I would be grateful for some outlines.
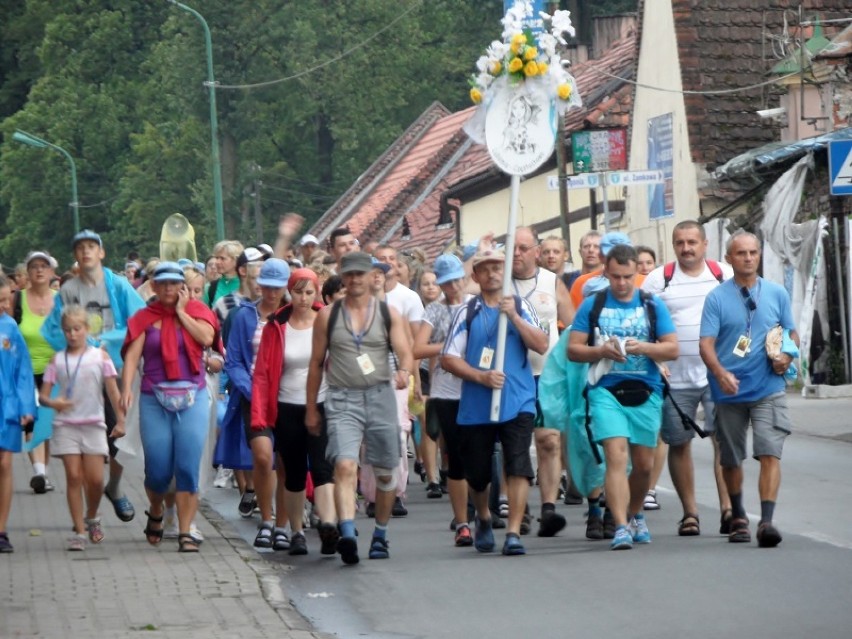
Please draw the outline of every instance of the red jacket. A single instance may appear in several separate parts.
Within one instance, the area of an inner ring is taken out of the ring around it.
[[[257,430],[275,426],[277,418],[278,396],[280,381],[284,366],[285,339],[287,323],[292,312],[292,304],[287,304],[274,313],[263,329],[257,356],[252,383],[251,412],[251,428]],[[319,302],[313,304],[313,310],[318,311],[323,307]]]

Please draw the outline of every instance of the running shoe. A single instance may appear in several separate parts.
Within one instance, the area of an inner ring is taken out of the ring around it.
[[[219,465],[216,476],[213,482],[214,487],[221,488],[228,488],[234,475],[232,469],[228,469]]]
[[[626,526],[619,526],[615,531],[611,544],[611,550],[625,550],[633,548],[633,539],[630,532]]]
[[[0,532],[0,553],[10,553],[14,552],[14,549],[8,538],[8,534],[4,532]]]
[[[392,507],[392,517],[398,518],[408,516],[408,510],[405,506],[400,497],[396,497]]]
[[[45,475],[41,474],[36,474],[31,478],[30,482],[30,486],[35,494],[43,494],[47,491],[46,488],[46,479]]]
[[[587,523],[585,535],[587,539],[594,540],[600,540],[604,539],[604,527],[602,515],[600,509],[595,509],[594,511],[590,511],[587,518]]]
[[[427,485],[426,491],[427,497],[431,499],[437,499],[442,497],[443,493],[439,484],[434,482],[432,482]]]
[[[359,559],[357,545],[357,540],[353,537],[341,537],[338,541],[336,550],[341,556],[343,563],[349,565],[353,565],[359,563]]]
[[[238,511],[241,517],[246,518],[251,518],[257,505],[256,496],[254,491],[249,491],[247,490],[241,497],[238,507]]]
[[[563,515],[552,510],[544,511],[539,519],[540,524],[537,535],[540,537],[553,537],[566,526],[566,519]]]
[[[66,547],[68,551],[76,552],[80,551],[84,551],[86,547],[86,539],[85,535],[74,535],[68,539]]]
[[[770,548],[775,547],[782,542],[782,536],[776,527],[769,521],[759,522],[756,535],[758,546],[762,548]]]
[[[100,517],[95,518],[87,519],[85,520],[89,540],[94,544],[100,543],[105,538],[101,523]]]
[[[644,515],[640,513],[633,516],[628,525],[628,529],[634,542],[638,544],[647,544],[651,543],[651,537]]]
[[[173,510],[166,509],[163,522],[163,539],[178,539],[179,530],[177,518]]]
[[[454,541],[456,547],[467,547],[472,546],[474,542],[470,530],[470,528],[466,523],[456,528],[455,543]]]
[[[322,555],[331,555],[335,554],[336,545],[339,538],[339,533],[336,526],[334,524],[326,523],[320,523],[318,527],[318,533],[321,543],[321,547],[320,551]]]
[[[293,534],[292,538],[290,540],[290,547],[288,551],[290,555],[308,555],[308,550],[305,536],[301,531]]]

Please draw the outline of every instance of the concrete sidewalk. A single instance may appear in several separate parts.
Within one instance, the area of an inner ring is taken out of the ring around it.
[[[148,545],[143,534],[147,501],[143,493],[141,467],[136,461],[127,466],[123,485],[136,510],[136,517],[129,523],[120,522],[107,499],[100,505],[106,539],[99,545],[89,544],[84,552],[70,552],[65,549],[71,530],[65,495],[64,469],[57,458],[50,461],[50,476],[57,490],[36,496],[28,486],[31,473],[26,455],[20,453],[13,462],[15,492],[8,529],[15,553],[0,555],[0,637],[36,637],[62,638],[88,636],[149,638],[266,637],[304,639],[321,637],[291,605],[279,585],[288,568],[262,559],[211,509],[203,508],[196,521],[206,540],[198,554],[178,554],[176,540],[164,540],[158,548]]]

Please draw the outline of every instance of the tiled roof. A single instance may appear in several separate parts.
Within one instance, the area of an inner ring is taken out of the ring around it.
[[[778,61],[766,52],[771,50],[771,43],[764,41],[764,34],[780,36],[783,32],[785,11],[796,12],[801,4],[807,17],[817,14],[824,20],[849,17],[849,0],[672,0],[683,87],[687,91],[715,91],[754,85],[766,81],[768,71]],[[777,126],[763,121],[754,113],[765,106],[767,95],[780,89],[758,88],[748,91],[716,95],[684,94],[692,160],[715,167],[740,154],[778,138]]]

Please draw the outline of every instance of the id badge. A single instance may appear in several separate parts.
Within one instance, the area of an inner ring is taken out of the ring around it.
[[[751,338],[743,335],[739,337],[733,350],[733,355],[740,357],[745,357],[749,351],[751,342]]]
[[[494,355],[494,349],[487,347],[483,347],[479,363],[479,368],[487,370],[491,368],[492,363]]]
[[[369,355],[365,353],[356,357],[356,361],[361,371],[364,375],[368,375],[372,374],[376,370],[374,365]]]

